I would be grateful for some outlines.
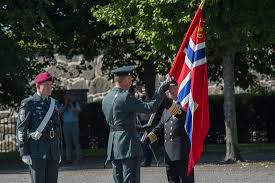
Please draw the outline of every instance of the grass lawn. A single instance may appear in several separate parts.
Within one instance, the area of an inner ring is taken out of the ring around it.
[[[106,157],[106,149],[99,149],[95,150],[89,149],[82,149],[82,155],[85,156],[101,157]]]
[[[264,153],[265,152],[275,152],[275,144],[273,143],[268,143],[264,144],[258,143],[260,144],[239,144],[239,146],[241,153],[247,153],[260,152]],[[225,153],[226,144],[206,144],[204,147],[204,153]]]

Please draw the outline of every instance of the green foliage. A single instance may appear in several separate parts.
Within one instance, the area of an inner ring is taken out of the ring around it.
[[[75,55],[79,54],[83,54],[85,59],[88,60],[93,59],[95,55],[98,55],[104,46],[104,42],[101,41],[100,35],[107,30],[108,27],[97,21],[90,11],[90,8],[95,6],[99,4],[105,4],[109,1],[92,0],[94,1],[86,0],[82,1],[72,0],[68,0],[66,1],[58,1],[54,3],[55,12],[50,14],[51,21],[54,27],[55,32],[58,37],[58,39],[55,45],[58,49],[57,52],[65,55],[70,58]]]
[[[99,0],[62,0],[58,1],[50,0],[34,0],[30,1],[16,0],[1,0],[0,5],[0,53],[1,59],[0,86],[0,102],[16,104],[28,93],[31,87],[29,84],[35,74],[44,66],[51,63],[54,53],[61,53],[69,57],[78,54],[83,54],[85,59],[90,60],[95,56],[104,53],[104,68],[110,70],[115,66],[134,64],[140,66],[137,71],[143,74],[145,65],[153,64],[156,71],[163,74],[167,73],[187,29],[200,2],[196,0],[110,0],[103,1]],[[218,82],[222,81],[222,74],[221,59],[230,46],[235,56],[235,72],[236,84],[244,88],[252,86],[251,92],[256,90],[258,85],[255,81],[254,71],[265,74],[269,77],[274,77],[274,46],[275,38],[274,29],[275,14],[274,1],[266,0],[256,0],[252,1],[246,0],[239,1],[235,0],[210,0],[205,3],[205,18],[208,65],[210,79]],[[37,56],[42,56],[51,62],[37,62]]]
[[[275,55],[274,50],[275,41],[274,37],[275,33],[274,25],[270,23],[275,21],[275,5],[274,1],[263,0],[265,1],[256,0],[252,1],[246,0],[239,1],[235,0],[212,0],[205,4],[205,13],[207,33],[206,37],[207,43],[210,79],[215,80],[220,80],[222,73],[222,68],[220,65],[223,55],[228,54],[226,51],[231,49],[232,54],[235,56],[235,84],[245,89],[249,87],[251,91],[262,91],[256,79],[256,73],[265,74],[271,78],[275,78],[275,66],[274,61]]]
[[[105,6],[98,6],[92,9],[93,15],[113,28],[111,30],[103,34],[103,38],[106,39],[115,37],[115,39],[121,38],[128,41],[123,41],[124,47],[135,45],[132,52],[126,52],[130,50],[120,50],[122,54],[128,54],[142,61],[149,60],[154,61],[157,69],[162,72],[167,72],[167,61],[170,64],[183,37],[184,31],[187,25],[182,24],[191,21],[190,11],[193,12],[197,7],[193,5],[193,1],[161,1],[153,0],[147,1],[125,0],[117,0]],[[188,11],[182,11],[187,9],[188,6]],[[128,63],[126,61],[122,64]],[[176,27],[182,27],[179,29]]]
[[[275,14],[274,1],[270,1],[266,0],[262,1],[258,0],[251,1],[247,0],[240,1],[236,0],[210,0],[205,3],[204,11],[205,15],[206,40],[208,56],[209,78],[214,81],[222,82],[222,72],[221,61],[223,56],[229,52],[235,56],[235,73],[236,84],[245,89],[249,87],[256,88],[259,86],[255,79],[255,74],[250,71],[255,71],[274,77],[274,26],[271,22],[275,22]],[[200,1],[190,0],[183,1],[179,0],[162,1],[158,0],[114,0],[106,6],[97,6],[92,9],[93,15],[103,22],[112,28],[101,36],[106,40],[111,39],[117,40],[124,39],[120,46],[127,48],[129,46],[134,48],[129,50],[125,49],[120,49],[120,56],[126,54],[130,61],[135,54],[139,60],[153,61],[159,73],[166,74],[184,36],[197,8]],[[105,62],[106,68],[111,68],[118,64],[113,59],[111,51],[106,53],[108,60]],[[120,64],[127,64],[129,60],[121,60]]]
[[[30,84],[35,74],[48,64],[39,62],[38,63],[36,55],[44,55],[52,51],[53,45],[53,41],[55,37],[52,26],[48,20],[47,13],[51,6],[50,2],[45,0],[37,1],[21,1],[23,0],[11,1],[3,0],[0,4],[1,11],[0,12],[0,53],[1,61],[0,84],[0,104],[16,105],[25,96],[30,92],[32,88]]]
[[[106,31],[107,26],[104,26],[91,16],[90,7],[100,4],[106,3],[99,0],[90,1],[66,0],[57,1],[51,0],[34,0],[30,1],[18,0],[4,0],[0,2],[0,53],[2,65],[0,75],[0,104],[16,105],[24,97],[30,94],[30,90],[34,88],[30,84],[35,74],[50,64],[54,64],[53,59],[53,54],[58,53],[64,54],[68,57],[78,54],[84,54],[85,59],[91,59],[98,54],[102,47],[100,36],[102,31]],[[45,58],[46,61],[39,63],[37,59],[39,56]]]
[[[1,1],[0,22],[0,56],[1,60],[0,81],[0,103],[3,104],[16,105],[21,98],[27,94],[30,90],[29,83],[33,77],[35,73],[35,68],[39,69],[42,65],[36,61],[34,57],[35,53],[34,51],[40,49],[48,40],[45,36],[43,39],[43,34],[46,35],[45,31],[42,35],[35,31],[35,28],[40,30],[41,26],[34,23],[37,17],[32,17],[31,13],[31,9],[36,12],[33,6],[26,6],[23,2],[19,1],[13,4],[11,1]],[[26,24],[21,23],[26,20]],[[42,44],[37,44],[40,40]],[[19,9],[15,8],[22,7]],[[33,27],[30,25],[35,25]]]

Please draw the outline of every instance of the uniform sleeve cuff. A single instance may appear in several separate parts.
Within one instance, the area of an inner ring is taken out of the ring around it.
[[[28,149],[24,147],[25,148],[22,147],[20,148],[19,149],[20,156],[29,155],[29,153]]]
[[[146,136],[150,139],[151,144],[152,142],[153,144],[156,140],[157,142],[157,137],[155,133],[151,132]]]

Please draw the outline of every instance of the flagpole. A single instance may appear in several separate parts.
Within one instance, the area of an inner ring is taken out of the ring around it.
[[[185,50],[186,44],[187,43],[190,36],[195,28],[195,26],[199,20],[199,18],[201,15],[205,0],[202,0],[198,8],[190,25],[185,35],[181,45],[179,49],[183,51],[179,51],[176,56],[173,63],[171,68],[177,68],[177,65],[180,63],[176,60],[180,60],[177,58],[182,56],[180,55],[182,55],[184,48]],[[169,74],[169,75],[173,75],[174,71],[175,71],[174,69],[170,69]]]
[[[198,17],[197,19],[199,12],[198,14],[198,10],[195,14],[195,15],[192,22],[191,23],[191,24],[187,31],[187,34],[184,39],[183,44],[182,44],[180,49],[184,48],[182,47],[185,46],[187,41],[186,37],[189,37],[189,33],[190,35],[192,30],[193,32],[194,27],[195,26],[193,26],[198,19]],[[146,126],[151,126],[154,119],[156,113],[152,113]],[[199,6],[199,9],[202,9],[204,5],[205,1],[206,0],[201,0],[201,2]],[[147,135],[148,133],[149,132],[145,131],[141,139],[141,141],[143,141]],[[166,77],[166,81],[171,79],[170,76],[170,75],[169,73]]]
[[[201,2],[199,6],[200,9],[202,9],[204,5],[205,1],[206,0],[201,0]]]
[[[146,125],[147,127],[151,127],[153,121],[157,112],[153,113],[152,113]],[[142,137],[141,140],[142,141],[146,140],[145,139],[148,134],[148,133],[145,129],[145,132],[144,132]],[[173,78],[174,77],[170,77],[167,73],[165,81],[167,82],[172,80]]]

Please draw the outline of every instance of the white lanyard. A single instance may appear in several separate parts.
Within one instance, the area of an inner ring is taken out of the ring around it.
[[[34,140],[38,140],[41,137],[42,133],[42,132],[50,119],[52,115],[55,105],[55,101],[52,97],[51,99],[50,97],[51,101],[49,109],[46,114],[44,118],[37,129],[36,130],[36,131],[29,134],[31,138],[32,137]]]

